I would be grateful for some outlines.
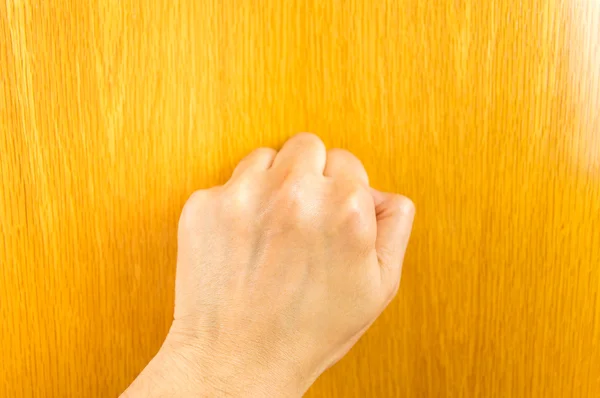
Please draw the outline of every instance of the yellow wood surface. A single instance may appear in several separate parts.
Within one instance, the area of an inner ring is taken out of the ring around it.
[[[418,212],[398,299],[343,361],[326,373],[307,395],[316,397],[600,397],[600,2],[593,0],[548,1],[476,0],[285,0],[123,0],[81,1],[3,0],[0,5],[0,397],[109,397],[122,391],[158,349],[172,316],[177,219],[182,205],[191,191],[226,181],[236,162],[257,145],[279,146],[296,131],[314,131],[328,144],[352,150],[363,160],[375,187],[404,193],[415,200]]]

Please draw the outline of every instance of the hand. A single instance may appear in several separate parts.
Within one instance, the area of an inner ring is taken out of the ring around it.
[[[339,149],[327,151],[320,139],[310,134],[300,134],[287,141],[279,153],[270,149],[258,149],[241,161],[226,185],[195,192],[184,206],[179,225],[175,309],[173,324],[162,351],[172,353],[186,370],[196,374],[186,376],[188,380],[193,379],[217,395],[252,396],[301,396],[322,372],[342,358],[394,297],[399,285],[402,263],[411,229],[415,208],[410,200],[398,195],[379,192],[369,187],[368,177],[360,161],[350,153]]]

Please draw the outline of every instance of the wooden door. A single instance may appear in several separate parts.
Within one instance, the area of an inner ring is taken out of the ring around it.
[[[600,391],[600,5],[599,1],[358,0],[167,0],[79,1],[6,0],[0,6],[0,397],[116,397],[159,348],[172,317],[177,221],[182,204],[193,190],[224,182],[239,159],[256,146],[279,146],[296,131],[314,131],[327,143],[354,151],[364,162],[375,187],[408,194],[417,204],[417,219],[398,298],[346,358],[319,379],[309,397],[599,397]]]

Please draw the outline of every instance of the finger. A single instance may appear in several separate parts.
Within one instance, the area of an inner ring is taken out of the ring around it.
[[[390,193],[386,193],[371,189],[371,192],[374,200],[377,223],[376,251],[382,270],[384,281],[390,282],[388,286],[392,288],[398,285],[400,278],[402,268],[402,264],[409,240],[415,213],[415,207],[412,201],[404,196]]]
[[[277,151],[271,148],[258,148],[253,151],[238,163],[233,173],[232,178],[237,177],[245,173],[257,171],[263,171],[270,168],[277,153]]]
[[[348,151],[336,148],[327,151],[326,165],[323,174],[327,177],[348,179],[357,181],[368,186],[369,184],[369,179],[366,171],[362,163],[358,158]]]
[[[293,171],[300,171],[322,175],[325,166],[326,158],[326,149],[324,144],[318,136],[308,133],[300,133],[288,140],[283,146],[276,156],[273,162],[272,169],[287,174]]]

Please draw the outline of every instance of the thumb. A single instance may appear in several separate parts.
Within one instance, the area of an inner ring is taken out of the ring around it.
[[[415,212],[415,207],[412,201],[408,198],[401,195],[383,192],[371,189],[375,207],[377,227],[376,250],[380,266],[382,267],[382,282],[395,292],[399,284],[404,256],[410,236]]]

